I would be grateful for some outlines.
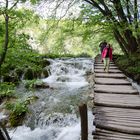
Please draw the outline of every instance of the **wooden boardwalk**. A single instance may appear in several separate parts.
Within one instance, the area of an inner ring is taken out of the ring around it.
[[[95,62],[94,66],[95,76],[94,99],[94,103],[95,107],[94,106],[93,112],[95,115],[95,119],[94,123],[96,128],[95,131],[94,136],[94,140],[140,140],[140,98],[139,93],[131,84],[127,79],[127,77],[117,68],[113,62],[111,62],[110,67],[109,73],[104,72],[103,67],[103,62],[102,64],[99,56],[97,56]]]

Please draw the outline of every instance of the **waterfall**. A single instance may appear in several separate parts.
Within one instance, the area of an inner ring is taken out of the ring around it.
[[[29,107],[30,113],[26,117],[26,121],[25,119],[24,125],[20,126],[15,129],[9,130],[9,133],[12,140],[80,140],[80,120],[79,115],[78,106],[80,102],[87,102],[87,94],[90,93],[90,85],[86,79],[87,73],[92,73],[93,67],[93,60],[89,58],[67,58],[63,59],[48,59],[51,61],[51,65],[47,68],[50,72],[50,77],[41,80],[47,83],[51,87],[48,89],[39,89],[32,93],[39,97],[38,101],[37,101]]]

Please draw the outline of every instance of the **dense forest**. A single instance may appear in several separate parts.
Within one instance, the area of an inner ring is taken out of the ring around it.
[[[28,111],[28,104],[37,99],[35,95],[23,101],[17,102],[16,103],[15,90],[22,80],[24,80],[25,87],[29,89],[38,86],[34,83],[42,83],[37,79],[48,76],[48,72],[44,70],[44,66],[51,64],[46,58],[74,57],[89,57],[93,58],[100,52],[99,45],[101,41],[106,40],[113,46],[114,60],[124,72],[138,82],[140,82],[140,4],[138,0],[85,0],[81,1],[77,0],[68,0],[67,2],[64,0],[14,0],[0,0],[0,103],[6,99],[8,100],[6,107],[10,111],[10,126],[16,126],[21,123],[21,119]],[[52,15],[48,17],[47,16],[43,17],[41,12],[36,13],[36,10],[31,7],[39,7],[41,4],[54,3]],[[59,8],[63,8],[63,4],[67,6],[63,16],[58,17],[57,14]],[[79,12],[74,11],[67,14],[67,12],[75,5],[79,7]],[[11,97],[15,102],[10,103]]]

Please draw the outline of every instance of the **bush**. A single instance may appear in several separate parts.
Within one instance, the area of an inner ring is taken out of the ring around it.
[[[10,121],[11,126],[18,126],[22,121],[25,115],[28,110],[27,105],[23,102],[18,102],[16,103],[7,103],[6,105],[6,109],[7,109],[11,111],[9,119]]]
[[[35,80],[24,80],[23,82],[25,86],[25,88],[30,89],[36,88],[35,87],[35,85],[38,84],[42,84],[44,82],[42,80],[38,80],[34,79]]]
[[[10,114],[9,118],[11,126],[12,126],[14,127],[19,125],[23,123],[22,122],[25,116],[28,111],[28,105],[32,102],[38,99],[38,97],[36,96],[30,96],[32,97],[28,97],[25,101],[18,101],[15,103],[16,102],[12,103],[7,103],[5,107],[6,109],[10,110]]]
[[[5,83],[0,83],[1,84],[0,87],[0,99],[2,99],[6,97],[13,97],[15,92],[15,85],[11,83],[3,82]]]
[[[115,62],[118,66],[125,74],[133,79],[133,80],[138,82],[139,84],[140,80],[140,55],[136,53],[128,56],[124,55],[120,56],[119,54],[119,56],[115,56],[114,62],[115,60]]]

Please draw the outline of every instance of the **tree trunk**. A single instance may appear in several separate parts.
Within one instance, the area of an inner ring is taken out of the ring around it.
[[[1,66],[3,63],[5,59],[8,47],[9,39],[9,33],[8,29],[9,17],[7,13],[5,15],[5,41],[3,47],[2,53],[0,57],[0,69],[1,67]]]
[[[128,55],[128,52],[126,48],[124,47],[127,45],[125,41],[117,30],[114,29],[114,36],[117,41],[119,44],[123,52],[127,55]]]
[[[125,30],[124,33],[126,39],[128,43],[128,45],[126,46],[129,52],[132,53],[136,52],[138,48],[138,44],[135,37],[132,35],[132,31],[128,29],[129,30]]]
[[[130,13],[131,12],[133,11],[131,9],[132,3],[130,3],[130,0],[122,1],[125,2],[126,2],[126,7],[124,7],[121,0],[115,0],[111,1],[113,4],[114,8],[111,9],[109,6],[109,4],[104,0],[94,1],[96,0],[85,0],[86,2],[90,4],[94,7],[96,8],[106,17],[107,21],[107,22],[111,22],[114,25],[115,29],[115,31],[113,28],[114,35],[117,41],[122,49],[124,53],[129,54],[129,53],[131,54],[137,52],[138,48],[140,48],[140,37],[138,34],[140,33],[137,33],[136,38],[133,34],[133,30],[129,29],[129,25],[132,25],[135,21],[135,28],[139,25],[137,24],[138,20],[138,9],[137,0],[134,0],[134,8],[133,10],[135,14],[131,16]],[[132,18],[133,16],[134,18],[134,19]]]

